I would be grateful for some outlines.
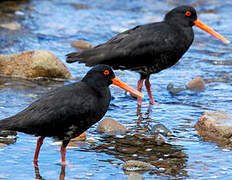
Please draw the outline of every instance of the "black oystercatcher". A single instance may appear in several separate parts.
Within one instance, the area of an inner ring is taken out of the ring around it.
[[[109,88],[109,85],[114,84],[138,96],[143,97],[141,93],[125,84],[116,77],[110,66],[106,65],[97,65],[88,72],[83,79],[79,82],[61,87],[47,94],[31,104],[24,110],[13,116],[0,121],[0,131],[4,129],[7,130],[13,130],[35,135],[40,136],[37,142],[37,145],[34,157],[34,163],[37,162],[39,151],[45,137],[55,137],[62,140],[61,153],[62,159],[62,163],[65,163],[65,159],[66,147],[71,138],[78,136],[85,131],[104,116],[108,108],[110,102],[111,96]]]
[[[141,92],[144,79],[147,91],[150,99],[150,103],[153,104],[154,102],[150,88],[149,78],[151,74],[160,72],[162,70],[172,66],[177,63],[182,56],[188,49],[192,43],[194,38],[194,35],[192,27],[194,25],[202,29],[226,43],[229,43],[229,41],[206,25],[197,18],[196,10],[192,7],[188,6],[180,6],[168,12],[162,22],[153,23],[137,26],[134,28],[121,33],[115,37],[103,44],[101,44],[93,48],[78,52],[67,54],[67,62],[71,63],[77,61],[84,63],[88,66],[92,66],[98,64],[107,64],[111,66],[115,69],[126,69],[138,72],[141,76],[137,86],[139,91]],[[139,106],[141,103],[141,98],[138,98]]]

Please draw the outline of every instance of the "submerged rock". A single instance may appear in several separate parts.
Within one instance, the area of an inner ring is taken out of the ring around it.
[[[8,130],[3,130],[1,131],[0,132],[0,137],[14,136],[18,135],[17,134],[17,132],[16,131]]]
[[[204,80],[200,77],[197,77],[195,78],[186,84],[187,89],[194,90],[203,90],[205,88],[205,84]]]
[[[159,124],[154,125],[151,130],[150,134],[154,134],[152,135],[157,134],[162,134],[164,136],[172,136],[171,131],[162,124],[159,123]]]
[[[3,130],[1,131],[0,132],[0,144],[1,142],[2,146],[5,146],[6,143],[6,145],[8,144],[17,142],[16,141],[16,137],[17,133],[16,131],[8,130]]]
[[[154,168],[154,166],[148,163],[142,161],[134,160],[130,160],[128,161],[124,164],[122,168],[124,169],[122,170],[129,171],[146,171],[150,170]]]
[[[129,131],[124,127],[125,126],[115,120],[110,118],[106,118],[102,120],[97,127],[97,131],[100,133],[105,133],[107,135],[122,135],[127,133],[125,132]]]
[[[167,87],[168,91],[173,95],[174,95],[180,92],[185,90],[185,88],[175,88],[173,84],[171,83],[169,83]]]
[[[54,54],[49,51],[45,50],[35,50],[33,51],[25,51],[17,54],[7,55],[0,55],[0,75],[4,76],[8,76],[24,78],[32,78],[41,77],[58,78],[67,79],[71,78],[71,74],[67,68]]]
[[[3,147],[7,145],[8,144],[2,143],[0,143],[0,147]]]
[[[17,30],[21,28],[20,24],[14,23],[3,23],[5,24],[0,24],[0,27],[3,28],[11,30]]]
[[[80,49],[84,49],[82,50],[92,48],[93,46],[87,42],[83,40],[79,40],[74,42],[73,41],[72,46]]]
[[[201,136],[204,136],[212,140],[219,142],[220,144],[223,143],[231,144],[232,142],[232,119],[231,115],[225,112],[221,111],[218,111],[214,112],[208,112],[203,114],[202,116],[194,126],[195,128]]]
[[[165,137],[161,134],[155,134],[154,137],[154,139],[157,145],[162,145],[166,143]]]

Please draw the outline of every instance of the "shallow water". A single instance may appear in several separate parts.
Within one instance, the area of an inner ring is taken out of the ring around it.
[[[125,160],[137,159],[154,164],[156,168],[140,175],[145,179],[173,179],[177,178],[190,179],[232,179],[231,159],[232,152],[219,147],[216,143],[204,141],[197,133],[193,126],[204,112],[219,110],[230,112],[232,108],[231,85],[232,78],[230,73],[232,69],[231,64],[221,65],[216,61],[225,61],[232,60],[232,50],[231,45],[226,45],[194,26],[195,40],[189,51],[184,55],[178,64],[157,74],[152,75],[151,79],[153,95],[158,104],[148,108],[148,97],[146,93],[141,111],[144,117],[149,109],[149,116],[138,123],[136,101],[128,96],[121,90],[112,86],[111,88],[113,97],[110,108],[105,117],[111,117],[119,121],[132,131],[142,133],[144,128],[151,126],[159,122],[163,124],[171,130],[175,136],[167,139],[168,144],[164,146],[156,146],[150,142],[141,141],[142,146],[131,145],[126,137],[111,139],[98,134],[95,130],[96,125],[89,129],[87,133],[88,141],[77,143],[75,148],[69,148],[67,152],[68,165],[65,170],[65,179],[126,179],[130,176],[121,169]],[[140,24],[161,20],[168,10],[182,4],[194,5],[197,9],[199,18],[207,24],[212,27],[230,40],[232,39],[231,29],[232,25],[231,16],[232,0],[215,0],[211,1],[193,0],[178,1],[136,0],[112,1],[48,0],[40,1],[32,0],[30,1],[23,1],[16,6],[0,4],[1,19],[3,23],[11,22],[19,24],[21,28],[15,31],[0,28],[0,40],[1,54],[8,54],[20,52],[25,50],[42,49],[51,50],[65,63],[65,54],[76,50],[69,45],[76,40],[83,39],[94,45],[104,42],[112,37],[117,33]],[[3,119],[20,111],[33,101],[52,88],[75,81],[58,82],[49,80],[43,81],[31,81],[5,78],[0,81],[0,118]],[[0,179],[12,179],[23,180],[37,178],[32,161],[37,138],[23,133],[19,133],[16,143],[0,148]],[[62,170],[59,164],[60,160],[59,146],[50,138],[46,138],[39,157],[39,173],[45,179],[58,179]],[[166,88],[169,83],[173,83],[178,87],[184,87],[187,82],[196,76],[200,76],[205,80],[220,79],[225,81],[216,81],[206,84],[206,89],[200,92],[184,91],[172,96]],[[125,71],[116,71],[117,76],[135,88],[136,82],[139,77],[135,72]],[[77,63],[66,64],[74,77],[80,78],[87,72],[89,68]],[[143,149],[147,144],[150,150]],[[141,142],[136,138],[133,142]],[[130,150],[125,152],[125,148]]]

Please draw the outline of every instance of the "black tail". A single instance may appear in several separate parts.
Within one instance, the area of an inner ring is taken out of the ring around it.
[[[66,55],[67,59],[66,58],[66,62],[71,63],[75,62],[77,61],[81,63],[85,63],[88,66],[93,66],[99,64],[107,64],[107,60],[111,58],[111,51],[105,48],[100,46],[96,46],[96,47],[84,50],[85,51],[78,52],[74,52]]]
[[[13,125],[11,125],[12,123],[12,119],[8,118],[5,119],[1,120],[0,121],[0,131],[5,130],[13,130],[11,126]]]
[[[66,55],[66,62],[68,63],[72,63],[78,61],[78,55],[81,53],[74,52],[72,53],[70,53]]]

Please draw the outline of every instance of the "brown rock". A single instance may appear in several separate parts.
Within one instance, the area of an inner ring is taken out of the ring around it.
[[[87,42],[83,40],[79,40],[74,42],[73,41],[72,46],[80,49],[84,49],[82,50],[92,48],[93,46]]]
[[[221,111],[215,111],[217,112],[212,112],[204,113],[202,116],[194,126],[195,128],[201,136],[204,136],[209,138],[210,139],[218,141],[220,143],[232,143],[232,120],[231,115],[228,114],[228,113]]]
[[[67,68],[54,54],[49,51],[45,50],[35,50],[33,51],[25,51],[17,54],[9,55],[0,55],[0,75],[5,76],[10,76],[24,78],[49,77],[50,78],[60,78],[67,79],[71,78],[71,74]]]
[[[0,147],[3,147],[7,145],[8,144],[0,143]]]
[[[102,120],[97,127],[97,131],[100,133],[108,133],[112,131],[119,130],[124,131],[122,132],[127,132],[128,130],[120,123],[113,119],[109,118],[106,118]]]
[[[193,90],[203,90],[205,87],[205,83],[201,77],[197,77],[195,78],[189,82],[186,86],[188,89]]]

